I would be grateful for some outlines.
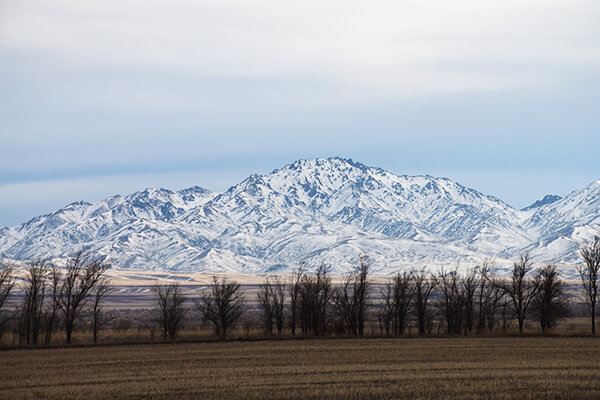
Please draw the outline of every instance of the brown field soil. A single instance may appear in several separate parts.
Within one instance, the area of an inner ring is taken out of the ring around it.
[[[0,399],[42,398],[115,399],[121,398],[280,399],[395,399],[399,398],[426,399],[600,399],[600,339],[570,337],[531,337],[527,338],[321,339],[242,342],[188,343],[7,350],[0,351]]]

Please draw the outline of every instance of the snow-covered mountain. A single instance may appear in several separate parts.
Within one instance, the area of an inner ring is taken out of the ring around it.
[[[578,258],[578,248],[583,241],[589,240],[595,236],[600,236],[600,179],[583,188],[576,190],[559,200],[532,210],[533,214],[528,218],[524,226],[536,240],[526,248],[531,250],[532,255],[540,259],[561,263],[577,262]]]
[[[125,197],[115,196],[96,203],[76,202],[48,215],[37,217],[22,225],[0,230],[0,257],[22,260],[41,258],[60,258],[79,249],[88,250],[105,257],[118,268],[182,271],[237,272],[260,272],[290,268],[302,261],[330,263],[335,271],[345,271],[354,264],[361,253],[368,255],[377,273],[395,272],[398,267],[447,264],[459,261],[479,261],[484,257],[511,258],[529,249],[539,262],[576,262],[578,243],[600,232],[600,180],[561,199],[519,211],[495,198],[462,186],[445,178],[397,175],[341,158],[300,160],[263,176],[255,175],[219,194],[197,187],[175,192],[163,189],[147,189]]]

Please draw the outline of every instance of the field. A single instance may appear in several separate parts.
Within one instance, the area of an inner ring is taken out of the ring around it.
[[[212,398],[259,399],[270,398],[293,399],[329,398],[335,399],[384,398],[468,398],[472,399],[541,398],[597,399],[600,393],[600,340],[592,338],[537,337],[525,338],[499,338],[327,339],[133,345],[38,349],[5,350],[0,352],[0,398]]]

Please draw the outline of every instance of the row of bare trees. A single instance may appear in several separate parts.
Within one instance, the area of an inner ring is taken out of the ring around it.
[[[293,336],[299,329],[303,334],[319,336],[329,332],[330,318],[334,308],[339,311],[339,315],[343,317],[344,328],[361,335],[364,329],[367,304],[368,266],[363,258],[359,274],[348,275],[348,280],[344,286],[334,288],[326,266],[320,265],[314,273],[307,273],[305,265],[301,265],[287,281],[279,277],[267,278],[259,288],[256,296],[259,318],[266,335],[283,332],[287,321]],[[194,299],[194,308],[199,311],[203,321],[211,324],[218,336],[225,337],[249,309],[242,286],[237,282],[214,277],[209,286],[200,292],[199,298]],[[186,312],[183,304],[185,299],[177,284],[154,286],[158,306],[155,313],[155,320],[161,328],[164,338],[174,339],[177,333],[183,326],[183,319],[175,316],[184,316]]]
[[[103,303],[110,290],[110,283],[103,275],[110,266],[100,261],[89,259],[80,252],[69,258],[64,269],[43,261],[29,263],[26,267],[19,286],[21,300],[17,302],[12,318],[21,343],[36,345],[41,339],[46,344],[50,343],[54,332],[60,329],[64,330],[66,343],[71,345],[73,332],[85,313],[91,313],[93,335],[96,342],[98,333],[106,322]],[[17,285],[14,269],[9,265],[3,263],[0,272],[0,327],[4,326],[9,319],[1,310]]]
[[[535,270],[528,254],[524,254],[514,263],[509,277],[497,277],[491,261],[463,272],[457,268],[431,273],[424,268],[401,272],[387,282],[375,284],[371,281],[367,257],[361,257],[356,268],[338,283],[333,283],[327,267],[323,264],[311,272],[304,263],[285,279],[277,276],[268,278],[259,286],[254,308],[250,306],[240,283],[215,277],[192,303],[204,322],[212,325],[217,336],[224,337],[248,314],[256,315],[266,335],[282,334],[287,328],[292,335],[300,334],[318,336],[332,333],[359,336],[364,335],[367,323],[376,324],[382,333],[398,337],[414,326],[420,335],[431,333],[436,329],[452,335],[489,331],[498,327],[506,328],[513,319],[522,333],[527,319],[535,319],[544,333],[569,314],[571,296],[553,264]],[[110,320],[110,313],[105,310],[105,300],[111,291],[110,282],[103,276],[109,266],[78,253],[69,259],[65,267],[60,269],[50,263],[40,262],[28,264],[17,285],[14,269],[7,264],[0,264],[0,331],[11,316],[5,310],[10,295],[20,288],[11,318],[22,344],[50,343],[55,332],[60,329],[64,331],[66,343],[71,344],[74,328],[85,319],[89,324],[95,343],[99,333]],[[185,324],[188,316],[187,299],[178,285],[156,285],[153,290],[157,301],[153,318],[160,328],[163,339],[175,339]],[[578,268],[581,279],[580,294],[590,310],[592,332],[595,333],[595,319],[598,296],[598,276],[600,272],[600,237],[580,249],[583,262]]]
[[[555,326],[556,322],[568,315],[569,301],[565,286],[558,276],[556,267],[550,265],[537,270],[533,269],[529,257],[525,253],[514,265],[509,279],[496,278],[490,263],[461,274],[458,268],[449,271],[443,269],[434,275],[425,269],[401,272],[385,284],[374,285],[369,278],[369,266],[366,258],[362,256],[355,271],[348,273],[339,284],[333,284],[326,265],[321,265],[311,274],[303,264],[286,280],[279,277],[268,278],[259,287],[256,298],[258,317],[266,335],[281,334],[287,325],[294,336],[298,330],[304,335],[318,336],[331,333],[359,336],[364,335],[368,320],[378,322],[382,334],[398,336],[403,335],[409,325],[415,324],[420,335],[431,333],[435,323],[448,334],[454,335],[493,330],[500,322],[505,329],[509,320],[516,319],[522,334],[526,318],[533,317],[538,321],[543,332]],[[217,335],[226,337],[245,312],[251,312],[240,283],[215,278],[194,302],[204,321],[212,324]],[[173,339],[182,325],[184,314],[184,299],[176,285],[155,287],[159,303],[158,321],[164,332],[163,337]],[[379,286],[379,294],[373,288]]]
[[[403,333],[406,319],[412,306],[417,320],[419,335],[431,330],[431,322],[436,313],[447,334],[467,334],[475,330],[480,333],[486,330],[492,330],[501,319],[502,327],[506,328],[508,320],[516,318],[520,334],[529,315],[539,322],[543,333],[555,326],[557,321],[567,316],[569,311],[569,300],[564,283],[560,280],[555,266],[548,265],[534,272],[528,255],[524,254],[514,263],[509,279],[501,279],[494,276],[493,270],[488,262],[461,275],[457,269],[449,271],[442,270],[437,274],[427,275],[426,271],[408,272],[397,275],[392,282],[387,284],[383,292],[384,306],[382,310],[382,318],[387,332],[397,335]]]
[[[382,285],[374,285],[369,279],[369,267],[366,257],[361,257],[356,269],[345,276],[339,284],[333,284],[326,266],[322,264],[311,274],[304,263],[286,279],[279,277],[267,278],[259,288],[257,298],[259,318],[266,335],[281,334],[286,325],[293,336],[299,331],[305,335],[320,335],[332,333],[363,336],[367,320],[376,320],[382,332],[388,335],[404,335],[408,326],[414,325],[420,335],[431,333],[435,326],[451,335],[488,332],[496,327],[507,328],[509,321],[516,320],[519,332],[523,332],[526,320],[530,318],[538,322],[542,332],[546,332],[570,314],[571,297],[554,264],[535,269],[528,254],[523,254],[514,262],[509,277],[497,278],[492,262],[461,272],[458,267],[450,270],[441,269],[438,273],[430,273],[424,268],[400,273]],[[194,303],[205,321],[210,322],[219,336],[225,336],[248,308],[240,283],[215,279]],[[580,293],[590,309],[592,329],[595,333],[595,317],[598,292],[598,275],[600,271],[600,239],[596,238],[590,245],[581,247],[581,254],[584,262],[579,268],[582,283]]]
[[[566,317],[569,309],[569,301],[564,284],[558,277],[558,273],[555,266],[549,265],[536,271],[532,267],[529,257],[526,253],[513,266],[511,276],[507,279],[500,279],[494,276],[493,270],[488,263],[461,274],[457,268],[449,271],[442,269],[438,274],[428,274],[424,269],[398,274],[382,288],[381,295],[383,302],[378,318],[387,335],[403,335],[408,320],[413,314],[420,335],[431,332],[434,319],[437,317],[438,323],[448,334],[467,334],[475,330],[480,333],[486,330],[492,330],[498,323],[499,317],[505,329],[508,320],[515,318],[518,324],[519,332],[522,333],[526,318],[531,315],[539,322],[543,332],[554,326],[559,319]]]
[[[199,298],[194,299],[195,308],[200,312],[203,320],[213,325],[216,334],[220,337],[225,337],[243,314],[245,307],[244,295],[239,283],[225,279],[220,280],[215,276],[208,289],[202,291]],[[184,305],[187,298],[183,295],[179,284],[171,284],[167,285],[157,285],[153,288],[157,301],[157,306],[154,310],[154,320],[160,327],[163,339],[175,339],[179,331],[183,328],[186,316],[188,312]]]

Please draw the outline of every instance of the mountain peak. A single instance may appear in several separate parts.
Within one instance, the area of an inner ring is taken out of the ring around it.
[[[197,185],[194,186],[179,190],[180,191],[176,192],[182,195],[194,194],[207,195],[213,192],[210,190]]]
[[[561,200],[562,198],[561,196],[549,194],[549,195],[544,196],[544,198],[536,201],[527,207],[524,208],[520,211],[526,211],[544,206],[545,205],[554,203],[557,201]]]
[[[461,185],[447,178],[439,178],[428,175],[397,175],[380,168],[371,167],[348,158],[330,157],[298,160],[268,174],[251,176],[220,194],[195,186],[177,191],[151,188],[125,196],[114,196],[95,203],[79,203],[13,228],[0,229],[0,254],[14,259],[27,260],[42,257],[61,257],[83,246],[110,256],[116,266],[124,268],[193,271],[230,271],[245,272],[268,271],[275,266],[289,267],[302,261],[331,263],[338,273],[348,270],[362,253],[368,253],[375,271],[394,274],[400,268],[418,263],[440,265],[462,260],[476,261],[481,257],[511,258],[526,250],[531,250],[537,261],[554,262],[573,261],[577,256],[578,239],[600,232],[600,180],[561,199],[553,194],[531,205],[541,208],[523,214],[497,199]]]
[[[315,158],[299,159],[281,168],[276,169],[271,173],[276,173],[283,170],[319,169],[330,167],[341,167],[348,166],[364,170],[371,168],[361,163],[353,161],[351,158],[336,157],[321,158],[319,157]]]

